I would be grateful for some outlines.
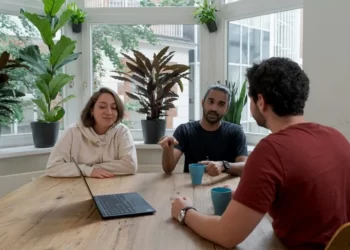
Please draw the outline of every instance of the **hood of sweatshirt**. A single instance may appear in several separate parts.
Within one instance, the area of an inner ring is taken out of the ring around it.
[[[116,132],[116,128],[115,127],[111,127],[106,133],[102,135],[98,135],[94,130],[92,127],[85,127],[81,121],[79,121],[77,125],[82,134],[86,139],[94,144],[99,145],[103,145],[107,143],[107,145]]]

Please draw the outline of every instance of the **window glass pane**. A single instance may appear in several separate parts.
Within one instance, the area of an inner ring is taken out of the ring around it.
[[[185,64],[190,66],[190,76],[191,82],[185,79],[181,80],[184,86],[183,93],[176,84],[174,91],[180,96],[174,103],[176,108],[172,109],[167,112],[167,129],[174,129],[179,125],[189,121],[194,115],[194,105],[193,101],[195,88],[199,80],[198,26],[193,25],[114,25],[92,25],[92,46],[94,83],[92,91],[95,91],[103,86],[110,88],[117,92],[124,102],[127,111],[123,123],[132,129],[141,129],[141,120],[145,119],[145,115],[137,112],[137,110],[140,106],[137,101],[131,100],[126,94],[126,92],[133,92],[135,88],[134,84],[117,80],[111,77],[117,74],[111,71],[117,70],[126,69],[126,60],[121,53],[122,52],[127,54],[133,58],[134,56],[131,49],[136,49],[152,60],[154,53],[157,53],[166,46],[170,46],[168,52],[175,51],[174,56],[170,62],[171,63]]]
[[[249,44],[250,64],[254,63],[255,62],[259,62],[261,58],[261,48],[260,50],[261,42],[261,30],[257,29],[254,29],[250,28],[249,31],[249,37],[250,39]]]
[[[302,65],[301,38],[303,21],[301,13],[301,9],[294,10],[276,13],[268,15],[233,21],[229,22],[228,43],[228,76],[228,80],[233,81],[239,80],[241,85],[245,78],[246,68],[256,62],[272,57],[288,57]],[[248,97],[247,105],[243,108],[241,121],[243,128],[246,132],[254,133],[269,134],[268,130],[260,127],[255,123],[254,119],[251,115],[249,109],[250,101]],[[242,36],[241,47],[231,45],[234,39],[238,40]],[[242,54],[241,59],[233,56],[238,54]],[[241,52],[236,52],[238,48]]]
[[[262,60],[266,59],[270,57],[270,32],[264,31],[262,31],[263,36],[262,41]]]
[[[126,7],[176,7],[191,6],[195,6],[195,1],[193,0],[85,0],[85,7],[88,8],[105,8]]]
[[[233,83],[239,83],[240,81],[240,66],[234,65],[229,65],[228,72],[228,80]]]
[[[229,48],[228,53],[228,61],[231,63],[239,63],[240,61],[240,33],[241,33],[240,29],[240,25],[235,24],[233,23],[229,23],[229,37],[228,44]]]
[[[46,46],[42,41],[40,34],[36,28],[32,24],[22,17],[10,15],[0,14],[0,52],[8,51],[13,59],[18,57],[19,50],[29,45],[35,44],[39,46],[41,52],[45,54],[49,52]],[[17,106],[15,110],[15,123],[10,125],[1,126],[1,134],[12,134],[31,133],[30,122],[31,122],[37,119],[37,115],[36,108],[31,100],[37,93],[35,93],[35,76],[28,71],[20,68],[9,72],[11,76],[10,86],[19,90],[20,90],[26,94],[22,99],[22,104]],[[62,92],[55,101],[60,101],[62,98]],[[60,32],[58,32],[55,40],[60,39]],[[63,128],[63,118],[61,121],[61,128]]]
[[[243,26],[242,29],[242,62],[240,63],[244,64],[248,64],[248,28]]]

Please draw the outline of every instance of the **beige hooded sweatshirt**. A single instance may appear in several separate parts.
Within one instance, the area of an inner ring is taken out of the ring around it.
[[[93,128],[88,128],[83,125],[81,121],[69,127],[59,139],[52,151],[46,167],[46,175],[53,177],[75,177],[81,175],[71,158],[72,156],[77,162],[84,175],[90,177],[93,168],[102,168],[116,175],[135,174],[137,170],[137,159],[136,150],[131,133],[125,125],[119,124],[111,128],[103,135],[97,135]]]

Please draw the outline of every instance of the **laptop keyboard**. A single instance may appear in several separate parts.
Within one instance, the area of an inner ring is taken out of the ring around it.
[[[135,211],[132,205],[125,199],[123,195],[109,195],[107,196],[103,196],[97,197],[105,211],[107,215],[127,214],[135,212]]]

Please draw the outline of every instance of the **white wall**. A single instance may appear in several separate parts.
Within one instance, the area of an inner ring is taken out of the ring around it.
[[[310,97],[306,107],[306,111],[305,115],[308,120],[335,127],[339,130],[350,140],[350,97],[350,82],[349,78],[350,66],[350,32],[349,28],[350,20],[350,0],[338,0],[334,1],[324,0],[304,0],[304,55],[303,59],[304,63],[304,68],[311,80],[310,91]]]

